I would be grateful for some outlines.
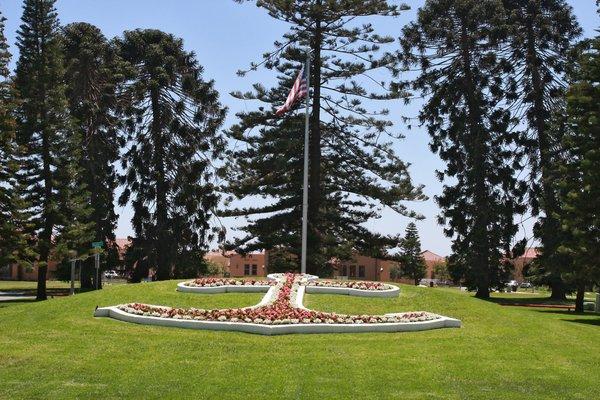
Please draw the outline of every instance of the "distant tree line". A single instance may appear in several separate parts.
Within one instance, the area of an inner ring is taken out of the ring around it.
[[[600,238],[596,216],[600,202],[590,200],[597,186],[583,184],[594,179],[596,173],[586,168],[598,160],[591,149],[597,144],[596,103],[589,101],[598,89],[593,63],[598,61],[597,40],[578,42],[582,31],[570,7],[564,0],[429,0],[419,12],[416,21],[403,28],[397,75],[411,68],[418,69],[418,77],[403,81],[403,88],[422,94],[427,99],[419,115],[419,122],[425,125],[432,139],[431,147],[446,163],[446,169],[437,173],[445,185],[443,193],[436,199],[442,210],[440,219],[448,236],[453,238],[452,253],[449,259],[450,271],[477,292],[477,297],[488,298],[490,288],[499,286],[506,281],[510,265],[505,261],[523,254],[525,241],[514,242],[517,225],[516,217],[527,212],[538,218],[533,232],[540,243],[541,253],[530,273],[537,282],[547,284],[552,288],[552,298],[564,299],[567,291],[578,290],[578,310],[582,309],[584,288],[598,282],[600,262],[594,251]]]
[[[132,204],[135,236],[125,262],[156,269],[158,279],[198,274],[204,268],[203,255],[215,237],[227,248],[243,253],[262,248],[280,253],[278,269],[296,269],[299,262],[302,203],[303,105],[281,117],[275,116],[310,51],[310,136],[308,273],[330,275],[335,265],[330,260],[351,258],[353,253],[390,258],[389,249],[402,245],[403,273],[418,282],[424,272],[416,226],[410,225],[405,238],[398,234],[382,235],[364,227],[386,207],[407,218],[423,218],[405,203],[428,198],[407,172],[409,167],[392,149],[404,136],[390,120],[390,112],[403,117],[409,129],[415,123],[392,106],[401,102],[423,101],[416,124],[424,126],[431,138],[430,147],[446,164],[437,174],[445,186],[436,200],[441,209],[439,222],[453,242],[448,272],[485,299],[511,275],[510,259],[520,256],[530,243],[516,239],[521,216],[530,215],[537,220],[534,231],[542,252],[528,273],[537,283],[550,285],[553,298],[560,299],[577,289],[580,308],[584,289],[600,280],[598,201],[598,39],[580,40],[581,28],[565,0],[427,0],[412,23],[398,27],[399,38],[380,34],[373,20],[393,19],[409,7],[386,0],[263,0],[254,2],[271,17],[287,24],[289,29],[262,58],[241,75],[263,67],[276,73],[277,83],[271,88],[259,83],[231,95],[251,104],[225,132],[221,129],[227,111],[194,54],[185,50],[181,39],[157,30],[131,30],[110,41],[92,24],[78,23],[60,27],[53,0],[25,0],[17,42],[19,57],[14,75],[8,69],[10,56],[0,20],[0,214],[0,263],[15,262],[39,267],[38,298],[43,299],[47,261],[85,253],[91,241],[103,241],[108,254],[116,257],[114,196],[120,186],[119,205]],[[238,238],[225,242],[225,231],[213,225],[214,216],[247,218]],[[85,282],[92,286],[91,265],[87,265]]]
[[[135,30],[109,41],[98,28],[86,23],[76,23],[60,27],[53,0],[25,0],[17,41],[19,55],[14,75],[7,69],[10,57],[3,30],[4,18],[0,16],[0,93],[1,161],[0,211],[2,215],[0,264],[15,262],[38,267],[38,299],[46,299],[45,283],[49,261],[85,255],[93,241],[103,242],[107,257],[117,258],[114,230],[117,219],[114,204],[116,188],[121,185],[123,191],[118,201],[122,205],[130,201],[134,210],[133,223],[137,261],[156,267],[158,279],[195,273],[204,266],[203,257],[212,232],[209,222],[219,199],[215,186],[216,162],[223,154],[225,141],[220,130],[226,112],[210,80],[205,80],[195,54],[185,51],[181,39],[157,30]],[[92,287],[92,266],[89,259],[82,270],[82,286]]]

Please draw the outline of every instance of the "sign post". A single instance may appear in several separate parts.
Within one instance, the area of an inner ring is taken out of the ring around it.
[[[95,261],[96,276],[95,279],[95,289],[98,290],[99,288],[99,278],[100,256],[100,251],[103,247],[104,243],[101,241],[97,241],[99,242],[92,242],[92,247],[95,251],[94,257]]]
[[[70,287],[70,294],[71,296],[74,295],[75,291],[74,283],[75,275],[75,271],[77,259],[72,259],[71,262],[71,272],[70,276],[71,280]]]
[[[98,290],[99,288],[99,258],[100,254],[96,252],[95,257],[95,266],[96,272],[95,285],[95,289]]]

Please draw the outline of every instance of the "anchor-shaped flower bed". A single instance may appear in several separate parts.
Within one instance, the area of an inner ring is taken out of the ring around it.
[[[186,309],[135,303],[96,309],[95,316],[101,317],[110,317],[124,321],[145,324],[216,330],[232,330],[263,334],[359,332],[389,332],[422,330],[449,327],[460,327],[460,321],[427,312],[410,312],[379,315],[350,315],[310,310],[302,306],[304,293],[329,293],[376,297],[398,297],[399,287],[377,282],[358,282],[318,281],[316,276],[292,274],[271,274],[268,281],[247,281],[207,278],[178,284],[178,291],[200,293],[247,292],[268,291],[259,305],[243,308],[208,310],[192,308]]]

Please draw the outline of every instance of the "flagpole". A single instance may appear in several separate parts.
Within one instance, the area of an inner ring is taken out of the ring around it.
[[[301,273],[306,273],[307,261],[307,239],[308,217],[308,193],[309,149],[309,113],[310,91],[310,50],[307,50],[306,67],[305,65],[307,90],[306,98],[305,125],[304,150],[304,160],[303,183],[303,195],[302,218],[302,236],[301,259]]]

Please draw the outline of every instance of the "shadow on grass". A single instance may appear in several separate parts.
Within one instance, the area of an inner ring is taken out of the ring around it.
[[[595,318],[597,319],[563,319],[563,321],[575,323],[590,325],[596,326],[600,326],[600,318]],[[582,314],[577,314],[580,315],[584,315]]]
[[[582,318],[573,318],[565,319],[567,318],[560,319],[563,321],[583,324],[596,326],[600,326],[600,314],[591,312],[579,312],[563,310],[558,310],[547,309],[543,310],[532,310],[539,313],[548,314],[554,314],[566,316],[571,317],[575,317],[579,316],[582,317],[586,316],[591,317],[586,319]],[[596,316],[598,318],[592,318]]]
[[[541,309],[543,310],[536,309],[535,312],[547,314],[556,314],[560,315],[577,316],[577,315],[581,316],[588,315],[592,315],[590,314],[582,313],[573,311],[557,309]]]
[[[0,301],[0,308],[8,307],[8,306],[21,304],[28,303],[33,303],[37,300],[33,299],[14,299],[16,300],[12,300]]]
[[[4,290],[0,290],[7,295],[24,296],[36,296],[37,292],[35,288],[19,288],[18,287]],[[46,293],[48,298],[54,297],[58,297],[67,296],[71,293],[69,288],[47,288]],[[93,291],[96,289],[84,289],[76,288],[74,293],[84,293]]]
[[[544,305],[559,305],[570,306],[574,305],[574,301],[563,301],[553,300],[547,297],[524,297],[513,298],[499,297],[492,297],[484,300],[486,301],[498,304],[507,305],[527,304]]]

